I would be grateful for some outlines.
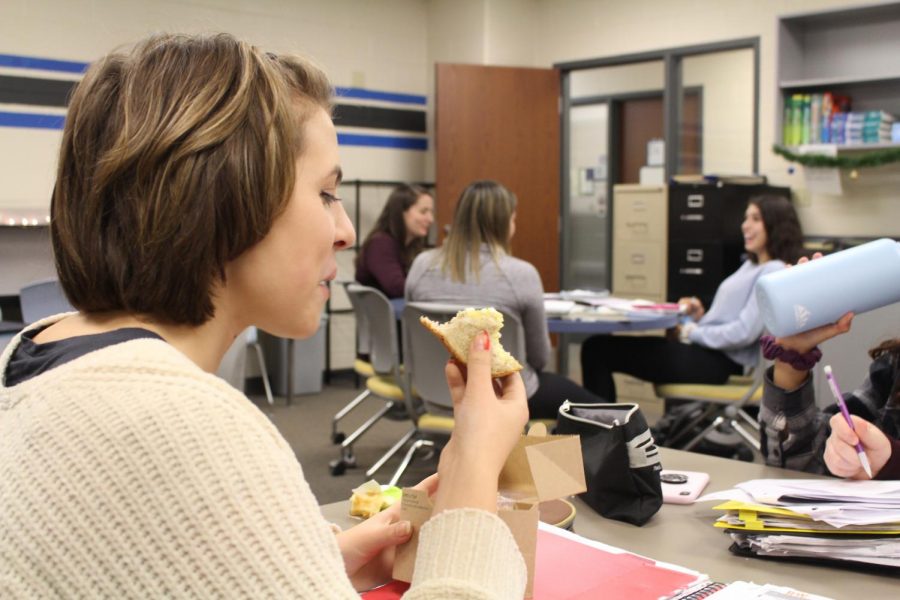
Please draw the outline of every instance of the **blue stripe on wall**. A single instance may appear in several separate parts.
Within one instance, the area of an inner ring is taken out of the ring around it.
[[[387,92],[348,87],[335,87],[335,93],[338,97],[386,101],[409,104],[426,105],[427,99],[425,96],[410,94]]]
[[[62,130],[65,121],[65,117],[61,115],[5,112],[0,111],[0,126],[7,127],[35,128],[42,129],[51,129]]]
[[[89,63],[32,57],[4,54],[0,54],[0,66],[15,68],[30,69],[82,74],[87,69]]]
[[[361,146],[418,150],[427,150],[427,139],[421,138],[412,138],[392,136],[382,136],[359,134],[344,133],[338,132],[338,141],[340,145]]]
[[[394,136],[384,136],[344,133],[338,132],[338,141],[340,145],[419,150],[428,150],[428,141],[424,138],[413,138]],[[63,128],[65,117],[60,115],[4,112],[0,110],[0,127],[13,127],[47,129],[54,129],[59,130]]]
[[[0,67],[41,70],[81,74],[89,67],[90,63],[6,54],[0,54]],[[422,95],[389,92],[350,87],[344,87],[336,86],[335,93],[339,97],[372,100],[377,100],[408,104],[427,105],[427,97]]]

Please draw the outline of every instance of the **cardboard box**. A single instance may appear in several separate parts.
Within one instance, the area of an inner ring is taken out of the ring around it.
[[[498,515],[509,527],[523,556],[528,569],[526,597],[531,597],[532,593],[540,502],[584,492],[586,488],[581,449],[579,437],[574,435],[548,435],[545,425],[539,424],[531,428],[527,436],[523,436],[514,448],[506,462],[499,478],[499,495],[512,500],[512,508],[498,508]],[[393,572],[394,579],[409,582],[412,578],[420,528],[431,517],[432,505],[426,493],[408,488],[403,490],[401,505],[401,518],[411,521],[413,534],[409,542],[398,547]]]

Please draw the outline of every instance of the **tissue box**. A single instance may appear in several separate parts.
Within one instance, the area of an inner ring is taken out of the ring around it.
[[[586,491],[580,440],[577,435],[547,435],[546,426],[536,425],[517,443],[506,462],[499,478],[499,489],[502,496],[515,499],[511,508],[499,508],[497,514],[510,528],[528,568],[526,598],[532,595],[539,514],[538,503],[576,494]],[[418,490],[408,488],[403,490],[401,505],[401,519],[409,520],[413,527],[413,534],[409,542],[397,548],[393,574],[394,579],[409,582],[412,577],[420,527],[431,517],[432,505],[426,493]]]

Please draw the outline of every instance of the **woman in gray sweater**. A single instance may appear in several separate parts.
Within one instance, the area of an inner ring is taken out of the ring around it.
[[[540,276],[533,265],[510,255],[510,241],[515,232],[516,196],[497,181],[484,180],[471,183],[461,194],[456,207],[451,229],[442,247],[422,253],[414,260],[407,278],[405,294],[406,301],[447,302],[478,306],[491,306],[518,317],[524,326],[526,355],[522,375],[527,389],[530,418],[556,418],[558,408],[565,399],[577,403],[596,403],[602,400],[562,375],[543,371],[550,357],[550,345],[543,302],[543,288]]]

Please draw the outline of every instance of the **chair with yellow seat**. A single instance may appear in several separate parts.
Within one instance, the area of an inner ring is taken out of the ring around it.
[[[356,322],[356,351],[358,356],[354,359],[353,368],[357,378],[357,386],[361,377],[363,382],[376,374],[370,361],[360,358],[360,354],[369,357],[370,351],[370,333],[366,315],[359,305],[356,294],[352,294],[346,289],[349,285],[355,283],[351,280],[345,280],[340,282],[343,286],[353,309]],[[332,443],[337,444],[344,442],[347,437],[339,428],[339,422],[343,419],[362,403],[371,396],[371,392],[366,388],[357,396],[334,415],[332,422],[332,431],[331,435]]]
[[[760,453],[759,424],[745,409],[752,405],[758,405],[762,397],[762,389],[765,367],[760,355],[760,362],[748,375],[731,377],[726,383],[718,385],[710,384],[655,384],[656,395],[667,400],[701,401],[706,405],[701,413],[669,438],[666,445],[670,447],[691,450],[703,440],[721,441],[715,437],[729,436],[732,432],[756,453]],[[702,431],[689,438],[697,426],[712,419]],[[686,443],[680,444],[687,439]]]
[[[337,422],[366,399],[372,397],[378,399],[383,405],[350,435],[340,440],[340,457],[330,462],[331,475],[341,475],[350,467],[356,467],[356,458],[353,452],[353,444],[382,418],[390,414],[398,414],[406,418],[406,392],[399,355],[399,343],[397,337],[396,317],[389,299],[377,289],[355,283],[347,283],[346,290],[356,313],[360,334],[363,340],[367,340],[372,374],[366,377],[366,389],[334,416],[332,436],[335,441],[339,433],[336,427]],[[375,464],[379,466],[400,449],[398,445]],[[357,372],[366,373],[367,367],[361,360]],[[406,441],[412,437],[412,431],[407,434]],[[376,469],[370,468],[368,474]]]
[[[414,440],[390,481],[390,486],[396,484],[419,450],[424,449],[431,451],[448,440],[454,425],[452,400],[447,386],[444,369],[448,358],[448,351],[435,336],[419,323],[420,317],[424,316],[439,322],[447,321],[466,305],[439,303],[410,302],[406,304],[402,316],[402,326],[405,354],[405,374],[409,382],[406,388],[415,390],[415,395],[410,397],[408,411],[415,416]],[[517,317],[502,311],[504,318],[504,325],[501,331],[501,340],[504,348],[521,362],[525,361],[525,338],[523,325]],[[550,427],[555,426],[555,421],[544,421]]]

